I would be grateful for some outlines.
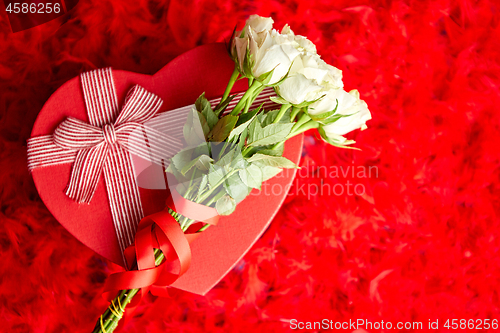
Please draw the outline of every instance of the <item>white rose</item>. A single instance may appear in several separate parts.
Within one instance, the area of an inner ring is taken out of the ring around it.
[[[302,73],[296,73],[284,80],[282,84],[276,88],[279,95],[284,99],[291,104],[295,105],[299,105],[304,102],[312,101],[318,97],[316,93],[322,89],[322,86],[315,83],[315,81],[308,78]]]
[[[308,53],[317,54],[317,50],[315,44],[305,37],[300,35],[295,35],[294,33],[287,24],[283,27],[281,34],[289,37],[296,41],[301,49],[301,51],[304,51]]]
[[[308,54],[303,53],[296,57],[290,70],[290,74],[276,89],[277,93],[285,100],[294,105],[298,105],[304,102],[312,101],[318,98],[319,90],[320,92],[323,88],[321,84],[328,71],[317,68],[317,62],[310,58],[316,57],[320,57],[316,55]],[[306,67],[311,65],[313,67]]]
[[[321,91],[323,97],[317,101],[309,105],[308,112],[311,115],[317,115],[333,111],[337,105],[337,100],[338,102],[337,113],[343,108],[347,108],[354,104],[355,100],[353,96],[342,89],[336,88],[338,89],[332,89]]]
[[[268,83],[273,84],[282,79],[288,72],[293,61],[300,53],[295,47],[292,42],[284,41],[280,41],[272,36],[271,34],[267,33],[262,42],[262,44],[258,44],[250,34],[250,53],[253,57],[254,63],[252,70],[253,77],[258,77],[273,70],[272,76]]]
[[[359,98],[359,92],[356,90],[352,90],[348,93],[341,89],[331,90],[327,95],[317,102],[310,105],[308,112],[312,115],[319,114],[333,110],[338,101],[338,106],[335,115],[346,115],[346,117],[342,117],[333,123],[323,126],[323,129],[328,137],[333,137],[337,138],[359,128],[363,129],[366,128],[366,122],[371,119],[371,114],[365,102]]]
[[[319,63],[320,67],[321,68],[327,71],[327,73],[323,81],[323,86],[328,89],[334,89],[343,88],[342,74],[341,70],[333,66],[328,64],[321,59],[319,59]]]
[[[290,70],[290,76],[284,80],[282,84],[276,88],[277,93],[291,104],[298,105],[304,102],[311,102],[323,96],[325,92],[334,88],[339,88],[343,87],[342,78],[342,72],[334,67],[326,64],[317,54],[303,53],[295,59]]]

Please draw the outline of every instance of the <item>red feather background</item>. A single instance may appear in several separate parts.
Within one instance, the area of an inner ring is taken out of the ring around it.
[[[287,22],[296,33],[308,36],[326,61],[343,70],[346,89],[357,88],[373,113],[368,130],[351,135],[363,151],[338,150],[321,142],[312,131],[306,138],[303,166],[288,199],[269,229],[239,264],[206,298],[180,292],[171,299],[148,299],[135,312],[120,332],[249,332],[290,331],[290,320],[306,321],[363,319],[373,321],[422,321],[425,329],[429,320],[439,319],[441,331],[446,318],[500,319],[500,110],[500,4],[496,1],[314,1],[167,1],[145,0],[125,1],[81,0],[63,26],[58,20],[13,35],[5,13],[1,13],[0,29],[0,332],[89,332],[107,305],[100,295],[106,275],[117,269],[78,242],[54,220],[39,198],[26,166],[26,143],[39,110],[51,94],[66,81],[84,71],[107,66],[152,75],[177,55],[201,44],[228,40],[235,25],[241,27],[250,13],[273,17],[279,29]]]

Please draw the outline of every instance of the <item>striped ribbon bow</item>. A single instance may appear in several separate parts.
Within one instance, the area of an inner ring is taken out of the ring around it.
[[[74,162],[66,194],[78,203],[90,203],[97,187],[100,176],[103,172],[113,220],[122,252],[128,246],[132,244],[138,223],[144,216],[131,157],[131,153],[155,163],[162,161],[168,163],[169,159],[182,149],[182,141],[144,124],[156,115],[163,102],[159,97],[137,85],[128,91],[123,108],[119,112],[118,101],[112,75],[112,70],[107,68],[81,74],[81,80],[89,123],[69,117],[58,126],[53,135],[36,137],[28,140],[28,165],[31,171],[35,167]]]

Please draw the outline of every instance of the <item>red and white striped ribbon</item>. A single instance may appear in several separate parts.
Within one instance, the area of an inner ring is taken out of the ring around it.
[[[133,241],[138,223],[144,216],[131,155],[133,154],[159,165],[167,165],[172,157],[184,147],[181,140],[183,127],[192,105],[166,112],[157,113],[163,102],[159,97],[137,85],[128,91],[123,107],[120,112],[111,69],[101,69],[81,74],[82,87],[89,123],[69,117],[58,126],[53,134],[28,139],[28,169],[68,163],[74,163],[66,193],[71,198],[80,203],[90,203],[102,172],[104,176],[111,212],[122,253]],[[254,102],[252,108],[262,104],[267,110],[276,106],[268,97],[276,95],[271,87],[264,90]],[[238,94],[228,106],[228,111],[232,110],[243,94]],[[214,107],[219,102],[220,98],[210,101]]]

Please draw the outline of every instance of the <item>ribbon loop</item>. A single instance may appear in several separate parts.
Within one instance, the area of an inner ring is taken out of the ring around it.
[[[130,122],[139,123],[143,124],[155,116],[164,102],[157,96],[150,93],[142,87],[138,85],[134,85],[128,92],[123,108],[115,122],[115,126]]]
[[[79,151],[75,160],[66,193],[69,197],[79,203],[90,203],[91,200],[95,192],[99,178],[104,166],[105,158],[107,154],[107,148],[102,142],[96,146],[89,149],[83,149]],[[91,164],[85,162],[90,160],[94,162]]]
[[[190,243],[195,240],[200,233],[185,233],[169,212],[168,208],[172,209],[175,201],[176,207],[183,207],[178,213],[189,217],[193,208],[208,207],[197,204],[186,199],[173,190],[171,195],[167,201],[167,209],[161,212],[150,215],[142,219],[139,224],[134,243],[125,251],[130,254],[134,252],[138,270],[127,271],[113,274],[107,279],[104,289],[104,296],[111,301],[115,295],[116,291],[128,289],[142,289],[142,295],[149,291],[155,296],[165,296],[168,292],[168,287],[172,284],[189,269],[191,261]],[[201,222],[210,221],[217,223],[218,215],[214,218],[210,210],[206,210],[202,213],[198,213]],[[165,259],[159,266],[155,266],[154,248],[159,249],[163,252]],[[177,261],[179,265],[170,265]]]
[[[96,146],[103,141],[103,131],[101,128],[94,126],[72,117],[69,117],[59,125],[54,132],[53,139],[55,144],[62,149],[79,151],[77,150],[88,149]]]

